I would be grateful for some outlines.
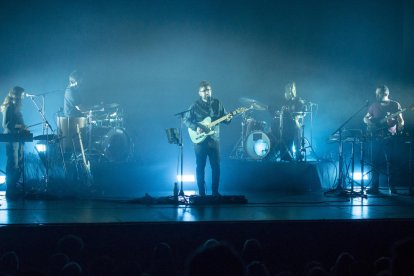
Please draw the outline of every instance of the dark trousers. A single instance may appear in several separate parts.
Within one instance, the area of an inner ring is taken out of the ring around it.
[[[18,186],[18,182],[23,172],[23,153],[24,143],[14,142],[12,143],[6,143],[6,153],[7,157],[6,174],[6,184],[7,186],[6,195],[12,196],[18,194],[22,192]]]
[[[297,160],[297,161],[301,160],[300,145],[301,147],[301,129],[299,128],[295,125],[288,125],[283,129],[282,134],[280,149],[280,155],[282,160],[289,161],[293,159]],[[295,152],[294,154],[292,148],[293,144],[295,147]]]
[[[372,169],[372,182],[371,189],[379,189],[380,180],[380,174],[383,174],[387,176],[387,184],[390,189],[395,188],[395,173],[394,166],[396,157],[394,153],[394,143],[393,139],[389,138],[385,138],[371,141],[371,155],[373,168]]]
[[[199,190],[199,195],[203,196],[206,194],[205,181],[205,169],[208,156],[212,172],[212,195],[218,195],[219,182],[220,178],[220,151],[219,142],[208,137],[205,141],[194,145],[195,152],[196,158],[196,168],[197,182]]]

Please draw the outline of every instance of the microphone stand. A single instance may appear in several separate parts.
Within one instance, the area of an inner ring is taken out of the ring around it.
[[[187,110],[174,114],[174,116],[180,116],[180,133],[178,146],[180,147],[180,190],[178,194],[178,196],[186,197],[183,189],[183,150],[184,152],[183,146],[184,148],[183,141],[183,123],[185,114],[191,110]]]
[[[42,104],[40,108],[37,102],[36,102],[34,98],[38,96],[28,96],[33,104],[36,108],[42,119],[42,134],[47,136],[46,137],[46,145],[49,145],[49,134],[48,136],[49,131],[49,129],[53,135],[54,131],[52,127],[45,116],[45,99],[44,94],[39,94],[42,99]],[[49,150],[47,147],[46,151],[45,166],[45,177],[44,175],[45,186],[44,191],[47,191],[48,187],[49,177],[49,161],[50,153],[49,155]]]
[[[353,114],[342,124],[331,134],[331,137],[338,133],[338,141],[339,145],[338,152],[338,174],[339,172],[337,187],[332,190],[325,192],[324,195],[330,194],[334,193],[340,196],[354,196],[355,194],[352,190],[350,194],[346,192],[344,187],[343,186],[345,179],[343,173],[343,143],[342,136],[344,127],[364,109],[367,107],[368,103],[366,103]],[[364,197],[363,192],[361,189],[361,197]],[[353,156],[351,157],[354,158]],[[353,155],[353,151],[352,154]]]

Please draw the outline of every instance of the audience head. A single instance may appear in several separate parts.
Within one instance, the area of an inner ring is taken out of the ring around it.
[[[186,270],[186,276],[208,276],[212,275],[217,276],[244,276],[245,274],[244,267],[241,259],[238,255],[233,248],[226,244],[221,242],[220,244],[204,247],[206,246],[202,246],[194,252],[192,256],[188,260]]]
[[[414,269],[414,238],[407,238],[394,243],[392,248],[391,269],[391,274],[396,276],[403,275],[413,275]]]

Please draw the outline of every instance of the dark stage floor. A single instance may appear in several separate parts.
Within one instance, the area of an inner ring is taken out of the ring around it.
[[[128,199],[70,199],[38,198],[9,201],[5,198],[4,193],[0,196],[0,225],[29,225],[93,223],[190,222],[211,222],[286,221],[339,220],[360,220],[405,219],[410,220],[414,218],[414,198],[408,195],[408,189],[400,189],[397,195],[391,195],[384,189],[381,195],[366,198],[354,197],[344,197],[333,195],[324,195],[324,191],[299,194],[284,194],[280,192],[252,193],[242,195],[248,200],[247,204],[227,202],[221,204],[216,201],[208,202],[202,202],[196,205],[192,204],[186,204],[180,197],[180,204],[176,205],[171,198],[154,196]]]

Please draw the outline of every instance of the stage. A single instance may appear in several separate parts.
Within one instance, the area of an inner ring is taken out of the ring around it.
[[[122,166],[122,173],[112,164],[112,168],[126,176],[114,183],[116,176],[110,177],[111,171],[105,166],[95,180],[102,180],[100,193],[65,196],[61,194],[31,194],[25,198],[11,201],[5,198],[4,191],[0,196],[0,241],[4,252],[11,249],[19,253],[24,267],[37,267],[55,250],[57,241],[65,234],[73,234],[83,238],[90,256],[109,255],[115,260],[138,259],[145,271],[150,266],[152,249],[159,242],[167,242],[174,251],[178,271],[182,271],[187,257],[203,242],[211,238],[228,241],[240,252],[246,239],[255,238],[262,242],[265,256],[264,260],[273,273],[283,270],[290,270],[299,275],[306,262],[314,260],[322,261],[329,268],[342,251],[352,252],[357,258],[370,262],[381,256],[389,256],[392,243],[413,234],[414,225],[414,198],[409,195],[409,187],[405,184],[398,187],[398,194],[390,194],[386,186],[382,186],[380,195],[363,197],[359,196],[354,197],[335,191],[335,175],[331,173],[332,164],[322,162],[280,163],[248,162],[234,161],[223,164],[223,168],[238,173],[232,178],[225,172],[222,179],[222,199],[207,197],[201,202],[199,197],[189,196],[174,198],[171,190],[157,190],[160,186],[149,182],[144,176],[150,173],[143,168],[135,172],[134,177],[127,171],[132,171],[132,166]],[[138,191],[126,193],[132,187],[139,187]]]

